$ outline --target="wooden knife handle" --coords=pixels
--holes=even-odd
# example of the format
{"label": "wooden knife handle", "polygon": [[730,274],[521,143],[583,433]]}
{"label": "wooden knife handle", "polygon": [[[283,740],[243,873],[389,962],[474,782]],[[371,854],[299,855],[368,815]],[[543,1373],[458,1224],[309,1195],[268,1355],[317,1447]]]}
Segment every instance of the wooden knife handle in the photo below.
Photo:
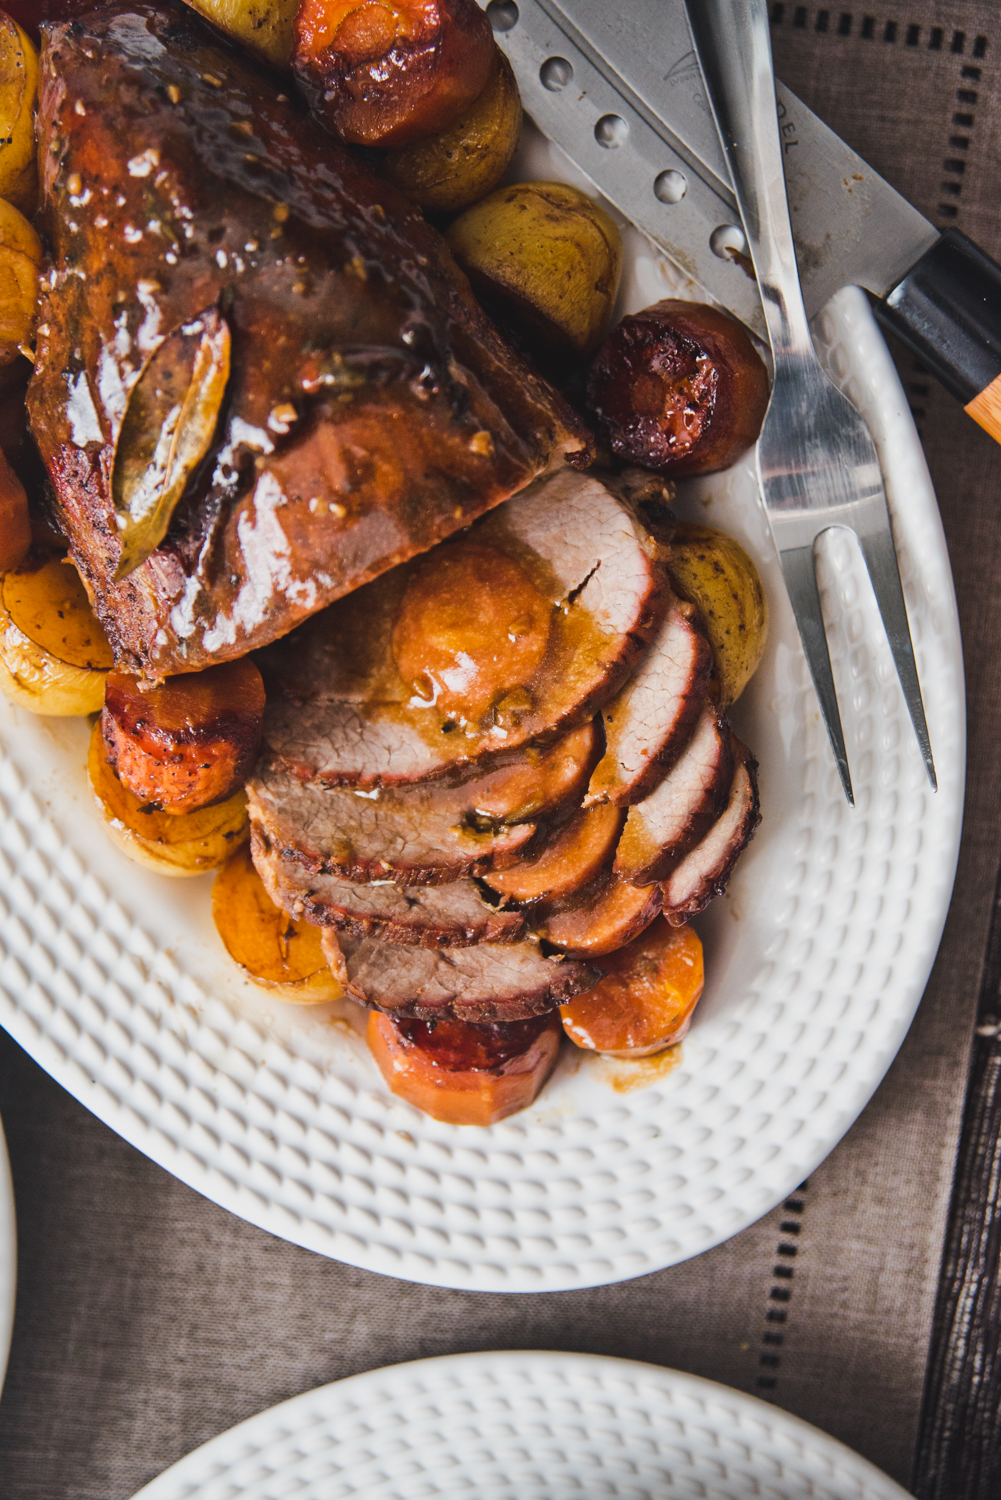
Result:
{"label": "wooden knife handle", "polygon": [[948,230],[876,307],[877,318],[897,335],[964,405],[965,411],[1001,444],[1001,268],[959,230]]}

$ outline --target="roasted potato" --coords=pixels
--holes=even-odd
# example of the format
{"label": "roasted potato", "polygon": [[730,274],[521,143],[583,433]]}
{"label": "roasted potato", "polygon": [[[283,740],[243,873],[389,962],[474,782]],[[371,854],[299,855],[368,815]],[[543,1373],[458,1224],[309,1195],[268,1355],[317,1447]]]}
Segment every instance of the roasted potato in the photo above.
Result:
{"label": "roasted potato", "polygon": [[36,163],[35,119],[38,79],[38,57],[34,46],[20,26],[4,12],[0,10],[0,197],[24,213],[32,214],[37,206],[38,182]]}
{"label": "roasted potato", "polygon": [[60,716],[81,715],[99,711],[104,699],[106,675],[112,664],[112,653],[74,566],[58,556],[40,562],[36,559],[5,574],[0,582],[0,689],[14,703],[41,715]]}
{"label": "roasted potato", "polygon": [[671,477],[715,472],[729,467],[758,437],[769,397],[767,370],[742,325],[712,306],[668,299],[621,320],[591,365],[587,383],[587,410],[599,434],[619,459]]}
{"label": "roasted potato", "polygon": [[259,54],[275,67],[286,68],[290,66],[294,40],[294,23],[299,0],[185,0],[191,7],[225,33]]}
{"label": "roasted potato", "polygon": [[297,81],[315,114],[346,143],[395,148],[448,129],[484,91],[495,49],[490,21],[474,0],[322,0],[301,0],[296,18],[293,68]]}
{"label": "roasted potato", "polygon": [[343,991],[322,955],[319,928],[291,918],[271,900],[253,864],[249,847],[244,843],[229,856],[213,883],[212,899],[214,923],[228,954],[254,982],[278,994],[286,1001],[318,1004],[342,998]]}
{"label": "roasted potato", "polygon": [[565,1032],[577,1046],[616,1057],[635,1058],[651,1055],[679,1041],[687,1030],[704,983],[702,944],[690,926],[672,927],[660,916],[638,939],[601,959],[604,976],[595,987],[560,1007]]}
{"label": "roasted potato", "polygon": [[696,523],[680,522],[672,539],[669,571],[677,593],[698,607],[706,625],[714,660],[709,693],[723,708],[733,703],[740,696],[760,662],[767,636],[767,606],[756,566],[738,542],[722,531]]}
{"label": "roasted potato", "polygon": [[266,695],[260,671],[248,657],[207,668],[200,672],[170,677],[155,688],[145,689],[136,677],[113,670],[108,676],[102,724],[108,758],[122,783],[145,803],[154,803],[165,812],[184,815],[225,800],[244,782],[258,754]]}
{"label": "roasted potato", "polygon": [[540,181],[499,188],[459,216],[445,235],[453,255],[467,275],[478,297],[502,324],[508,324],[546,364],[557,356],[589,356],[599,343],[612,312],[618,288],[622,262],[621,236],[613,220],[581,190],[563,183]]}
{"label": "roasted potato", "polygon": [[367,1028],[367,1044],[391,1091],[436,1119],[454,1125],[490,1126],[532,1103],[554,1067],[560,1045],[560,1026],[553,1013],[510,1023],[474,1024],[447,1018],[434,1022],[395,1018],[372,1011]]}
{"label": "roasted potato", "polygon": [[9,203],[0,199],[0,366],[13,363],[32,343],[36,314],[39,270],[42,257],[42,247],[38,235],[21,213]]}
{"label": "roasted potato", "polygon": [[167,876],[196,876],[221,866],[232,851],[249,838],[249,822],[243,790],[227,801],[204,810],[182,815],[171,815],[143,803],[124,787],[107,761],[100,720],[92,731],[88,757],[88,773],[93,791],[114,842],[134,861]]}
{"label": "roasted potato", "polygon": [[493,64],[486,86],[470,107],[445,131],[387,153],[382,165],[383,174],[405,195],[427,211],[453,212],[466,207],[488,194],[500,180],[512,160],[520,139],[523,115],[519,91],[512,68],[504,54],[495,45]]}

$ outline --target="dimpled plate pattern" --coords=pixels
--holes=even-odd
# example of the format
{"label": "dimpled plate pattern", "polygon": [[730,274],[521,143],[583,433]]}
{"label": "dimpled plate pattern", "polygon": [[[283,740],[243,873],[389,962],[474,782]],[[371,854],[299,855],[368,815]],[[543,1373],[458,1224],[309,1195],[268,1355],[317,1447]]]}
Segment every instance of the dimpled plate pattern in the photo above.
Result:
{"label": "dimpled plate pattern", "polygon": [[348,1500],[429,1500],[462,1496],[482,1500],[745,1500],[908,1500],[904,1491],[873,1466],[819,1430],[757,1399],[704,1379],[640,1363],[597,1356],[514,1352],[449,1356],[372,1371],[309,1392],[264,1412],[204,1445],[144,1488],[133,1500]]}
{"label": "dimpled plate pattern", "polygon": [[[772,615],[765,660],[733,719],[760,759],[764,823],[724,898],[698,924],[707,948],[707,989],[673,1072],[631,1071],[569,1049],[535,1107],[489,1130],[443,1126],[389,1095],[359,1038],[357,1009],[288,1007],[245,982],[225,957],[211,923],[208,880],[166,880],[128,863],[107,841],[85,785],[86,724],[0,707],[0,1022],[62,1084],[141,1151],[232,1212],[321,1254],[409,1280],[478,1290],[543,1291],[602,1284],[650,1272],[709,1248],[759,1218],[811,1172],[859,1115],[901,1043],[931,969],[953,884],[963,797],[964,717],[962,660],[951,576],[934,494],[898,379],[862,293],[847,289],[826,308],[818,331],[827,365],[870,421],[883,463],[941,790],[930,793],[856,547],[838,532],[824,542],[826,608],[857,798],[854,812],[844,802],[757,495],[752,460],[679,490],[678,508],[734,532],[759,564]],[[628,230],[622,311],[685,292],[646,242]],[[563,155],[531,131],[521,158],[523,176],[575,178]]]}

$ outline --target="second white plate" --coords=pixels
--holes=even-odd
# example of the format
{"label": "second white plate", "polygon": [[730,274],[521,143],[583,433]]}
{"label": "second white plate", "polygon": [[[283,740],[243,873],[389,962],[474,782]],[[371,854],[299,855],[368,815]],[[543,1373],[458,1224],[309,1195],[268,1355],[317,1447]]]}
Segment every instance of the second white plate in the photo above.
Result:
{"label": "second white plate", "polygon": [[[698,925],[706,944],[707,992],[674,1065],[610,1065],[570,1049],[535,1107],[490,1130],[440,1125],[389,1095],[356,1030],[360,1011],[286,1007],[242,980],[224,955],[212,926],[208,880],[168,881],[129,864],[108,842],[85,786],[86,725],[0,709],[0,1021],[58,1081],[139,1149],[219,1204],[277,1235],[354,1265],[414,1281],[487,1291],[547,1291],[601,1284],[650,1272],[705,1250],[756,1220],[803,1180],[842,1136],[876,1088],[905,1034],[931,969],[952,890],[965,779],[963,673],[952,580],[934,493],[896,372],[861,292],[843,291],[821,317],[827,363],[869,421],[881,454],[938,773],[939,794],[930,792],[856,545],[842,532],[824,544],[832,650],[858,802],[853,812],[844,801],[761,509],[750,455],[729,473],[684,486],[678,507],[736,534],[759,564],[772,612],[768,653],[734,720],[760,761],[764,821],[729,890]],[[678,291],[643,239],[629,232],[623,311]],[[526,175],[571,176],[562,157],[536,137]]]}

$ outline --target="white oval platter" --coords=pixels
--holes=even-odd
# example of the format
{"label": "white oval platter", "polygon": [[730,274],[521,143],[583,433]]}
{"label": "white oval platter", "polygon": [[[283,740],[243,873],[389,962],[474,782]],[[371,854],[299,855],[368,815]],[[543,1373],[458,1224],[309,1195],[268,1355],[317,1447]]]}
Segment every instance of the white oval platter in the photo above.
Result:
{"label": "white oval platter", "polygon": [[3,1130],[0,1123],[0,1391],[3,1387],[10,1347],[15,1307],[17,1266],[17,1248],[15,1208],[9,1160]]}
{"label": "white oval platter", "polygon": [[823,1432],[769,1404],[711,1381],[642,1363],[590,1355],[536,1352],[456,1354],[367,1372],[303,1394],[252,1418],[204,1445],[146,1486],[133,1500],[274,1500],[294,1494],[297,1500],[426,1500],[465,1496],[472,1500],[566,1500],[600,1496],[605,1500],[751,1500],[908,1500],[905,1491],[865,1460]]}
{"label": "white oval platter", "polygon": [[[698,924],[706,945],[707,989],[672,1071],[607,1064],[569,1048],[535,1107],[489,1130],[441,1125],[389,1095],[360,1038],[356,1007],[288,1007],[243,980],[226,958],[212,926],[208,879],[166,880],[131,864],[109,843],[91,803],[84,772],[87,723],[39,718],[0,702],[0,1023],[66,1088],[134,1145],[206,1196],[270,1232],[347,1263],[417,1282],[480,1290],[545,1291],[610,1283],[679,1262],[731,1236],[771,1209],[829,1153],[871,1096],[903,1039],[932,967],[953,884],[963,801],[965,734],[962,660],[952,580],[936,500],[899,380],[862,293],[848,288],[822,313],[817,336],[829,368],[870,422],[882,461],[940,785],[930,792],[858,552],[845,533],[830,533],[823,550],[832,651],[858,803],[853,812],[844,801],[761,508],[750,454],[729,472],[680,487],[677,507],[734,533],[759,563],[772,618],[765,660],[733,718],[760,760],[763,824],[726,894]],[[639,235],[628,230],[622,312],[686,291]],[[521,176],[576,179],[564,155],[531,131],[520,159]]]}

